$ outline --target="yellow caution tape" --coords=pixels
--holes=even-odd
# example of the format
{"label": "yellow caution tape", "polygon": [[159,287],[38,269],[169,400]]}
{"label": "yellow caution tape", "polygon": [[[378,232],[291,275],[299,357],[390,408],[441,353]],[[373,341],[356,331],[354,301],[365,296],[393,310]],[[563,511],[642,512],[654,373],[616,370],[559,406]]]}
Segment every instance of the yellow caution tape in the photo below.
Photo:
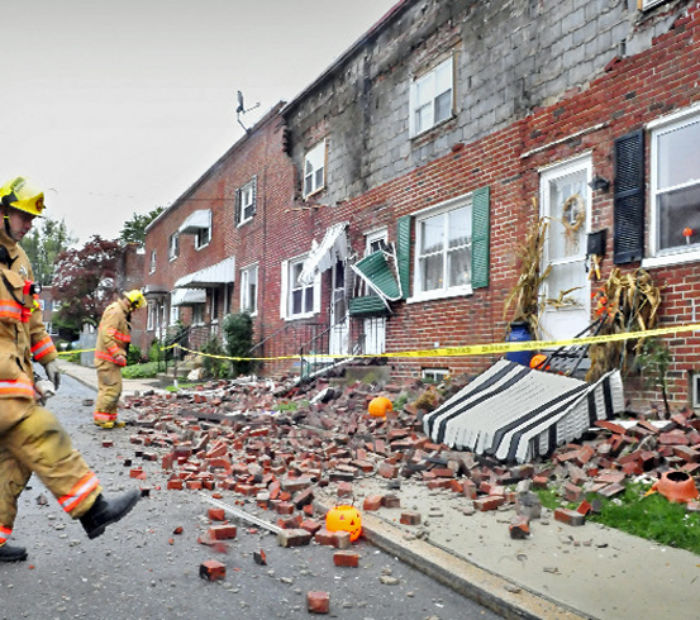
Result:
{"label": "yellow caution tape", "polygon": [[96,350],[94,347],[90,349],[73,350],[67,351],[59,351],[57,352],[58,356],[67,356],[78,353],[91,352]]}
{"label": "yellow caution tape", "polygon": [[587,345],[647,338],[684,332],[691,332],[700,331],[700,323],[687,325],[674,325],[642,331],[583,337],[561,340],[539,341],[535,340],[468,345],[455,347],[446,347],[422,350],[385,352],[381,354],[344,354],[314,353],[269,357],[232,357],[223,355],[209,354],[187,348],[176,343],[161,350],[176,348],[194,354],[212,358],[235,361],[268,361],[311,358],[344,359],[349,357],[360,358],[401,358],[424,357],[460,357],[499,354],[511,352],[555,349],[565,346],[582,346]]}

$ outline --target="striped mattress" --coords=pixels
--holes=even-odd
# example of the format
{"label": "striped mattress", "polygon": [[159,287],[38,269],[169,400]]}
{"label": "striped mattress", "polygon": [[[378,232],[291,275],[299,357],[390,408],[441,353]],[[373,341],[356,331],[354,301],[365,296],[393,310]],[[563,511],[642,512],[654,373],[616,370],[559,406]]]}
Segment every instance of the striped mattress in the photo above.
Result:
{"label": "striped mattress", "polygon": [[538,456],[547,456],[558,446],[578,438],[597,420],[613,418],[624,410],[624,399],[622,381],[619,371],[609,372],[593,384],[578,379],[536,370],[502,359],[475,379],[435,410],[425,415],[423,421],[425,433],[435,442],[445,444],[451,448],[489,455],[506,462],[527,462]]}

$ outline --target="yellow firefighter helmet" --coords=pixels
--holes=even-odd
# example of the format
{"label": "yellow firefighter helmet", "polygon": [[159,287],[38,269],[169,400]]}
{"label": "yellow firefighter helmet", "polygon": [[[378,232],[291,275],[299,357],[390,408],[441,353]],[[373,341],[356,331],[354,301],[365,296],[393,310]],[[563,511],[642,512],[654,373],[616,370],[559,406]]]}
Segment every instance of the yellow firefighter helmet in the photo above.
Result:
{"label": "yellow firefighter helmet", "polygon": [[31,186],[24,177],[15,177],[9,181],[0,188],[0,200],[3,207],[11,207],[35,216],[40,216],[44,208],[44,196],[43,192]]}
{"label": "yellow firefighter helmet", "polygon": [[137,309],[142,307],[146,305],[146,301],[144,296],[140,289],[133,289],[123,294],[126,298],[131,304],[133,308]]}

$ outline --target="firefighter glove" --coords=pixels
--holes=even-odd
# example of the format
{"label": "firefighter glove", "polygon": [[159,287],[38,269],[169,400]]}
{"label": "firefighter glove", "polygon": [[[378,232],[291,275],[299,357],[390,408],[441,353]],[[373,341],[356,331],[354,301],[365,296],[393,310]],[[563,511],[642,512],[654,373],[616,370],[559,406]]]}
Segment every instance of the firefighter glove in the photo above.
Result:
{"label": "firefighter glove", "polygon": [[35,383],[35,391],[40,395],[39,402],[43,405],[45,405],[47,399],[56,394],[54,385],[51,381],[45,380],[40,380]]}
{"label": "firefighter glove", "polygon": [[53,383],[54,387],[54,393],[59,388],[60,382],[60,373],[57,361],[54,360],[45,365],[45,369],[48,379]]}

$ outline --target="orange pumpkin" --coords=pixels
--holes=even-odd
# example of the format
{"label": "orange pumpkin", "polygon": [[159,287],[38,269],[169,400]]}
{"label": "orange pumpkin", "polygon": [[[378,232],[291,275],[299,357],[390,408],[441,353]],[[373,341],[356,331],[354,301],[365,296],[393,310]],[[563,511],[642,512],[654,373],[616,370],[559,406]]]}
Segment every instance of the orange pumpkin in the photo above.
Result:
{"label": "orange pumpkin", "polygon": [[350,540],[353,542],[359,538],[362,530],[361,521],[362,521],[360,512],[355,507],[347,505],[340,505],[334,507],[329,510],[326,516],[326,529],[332,532],[341,531],[346,531],[350,533]]}
{"label": "orange pumpkin", "polygon": [[375,417],[385,417],[388,411],[392,411],[393,407],[392,403],[387,397],[379,396],[381,397],[376,397],[371,400],[368,407],[368,412],[370,416]]}

